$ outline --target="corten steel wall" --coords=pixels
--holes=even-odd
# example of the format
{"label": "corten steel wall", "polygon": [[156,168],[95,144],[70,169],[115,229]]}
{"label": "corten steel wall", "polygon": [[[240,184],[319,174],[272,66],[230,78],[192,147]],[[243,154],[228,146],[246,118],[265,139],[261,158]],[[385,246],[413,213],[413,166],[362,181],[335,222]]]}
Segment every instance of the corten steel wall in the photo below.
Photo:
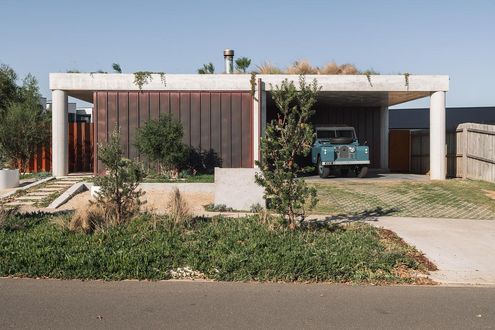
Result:
{"label": "corten steel wall", "polygon": [[214,92],[200,91],[196,92],[168,91],[123,91],[96,91],[94,95],[94,110],[95,132],[96,141],[94,154],[95,162],[95,173],[101,173],[103,169],[101,162],[97,160],[96,144],[106,141],[116,124],[120,126],[121,136],[121,143],[125,156],[132,158],[139,158],[140,156],[135,146],[136,130],[141,127],[150,119],[158,119],[160,114],[170,114],[181,121],[184,131],[184,143],[203,150],[214,149],[222,160],[222,167],[253,167],[252,146],[252,121],[253,101],[249,91],[241,92],[224,91],[220,92]]}
{"label": "corten steel wall", "polygon": [[[335,105],[329,105],[319,101],[316,105],[315,113],[311,120],[314,125],[320,125],[343,124],[354,127],[358,136],[358,139],[361,144],[366,141],[370,149],[370,167],[375,168],[380,168],[380,150],[381,142],[380,133],[381,129],[380,114],[380,107],[347,107]],[[267,124],[276,117],[277,109],[268,96],[267,105]]]}

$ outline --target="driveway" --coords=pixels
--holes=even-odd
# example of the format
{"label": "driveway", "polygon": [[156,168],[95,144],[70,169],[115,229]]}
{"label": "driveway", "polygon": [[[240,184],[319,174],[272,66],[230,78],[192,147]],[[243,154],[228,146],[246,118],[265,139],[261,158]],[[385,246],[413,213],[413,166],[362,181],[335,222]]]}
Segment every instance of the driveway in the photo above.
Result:
{"label": "driveway", "polygon": [[432,261],[436,264],[439,270],[431,273],[431,278],[438,282],[448,284],[468,284],[495,285],[495,221],[485,220],[472,220],[425,218],[408,218],[382,217],[370,223],[376,226],[382,227],[394,231],[408,243],[418,248]]}

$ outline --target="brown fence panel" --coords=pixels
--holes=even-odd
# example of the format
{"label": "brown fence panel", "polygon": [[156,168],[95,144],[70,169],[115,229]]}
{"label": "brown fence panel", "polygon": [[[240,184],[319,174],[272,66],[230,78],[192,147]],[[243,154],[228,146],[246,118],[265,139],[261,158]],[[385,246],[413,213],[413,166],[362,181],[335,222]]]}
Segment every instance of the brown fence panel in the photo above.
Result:
{"label": "brown fence panel", "polygon": [[[69,138],[68,145],[69,167],[69,172],[93,172],[93,124],[81,122],[82,123],[69,123]],[[28,173],[51,172],[51,144],[50,142],[45,145],[38,145],[36,153],[30,161],[27,170]]]}

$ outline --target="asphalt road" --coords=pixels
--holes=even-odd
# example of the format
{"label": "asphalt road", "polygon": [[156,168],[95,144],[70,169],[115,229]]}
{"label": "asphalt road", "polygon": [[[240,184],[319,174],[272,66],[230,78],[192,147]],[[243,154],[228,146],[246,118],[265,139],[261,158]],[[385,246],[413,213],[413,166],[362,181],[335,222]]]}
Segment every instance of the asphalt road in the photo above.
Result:
{"label": "asphalt road", "polygon": [[322,284],[278,284],[187,282],[148,282],[126,281],[121,282],[0,279],[0,329],[157,329],[314,329],[318,328],[353,329],[495,329],[495,288],[465,287],[427,287],[397,286],[393,287],[353,286]]}

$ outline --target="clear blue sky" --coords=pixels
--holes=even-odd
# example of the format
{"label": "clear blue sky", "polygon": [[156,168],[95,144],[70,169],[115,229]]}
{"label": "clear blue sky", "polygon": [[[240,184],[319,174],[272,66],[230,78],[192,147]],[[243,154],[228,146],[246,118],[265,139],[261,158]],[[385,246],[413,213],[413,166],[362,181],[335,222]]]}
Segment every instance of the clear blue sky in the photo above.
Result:
{"label": "clear blue sky", "polygon": [[[0,0],[0,62],[10,65],[22,76],[30,72],[37,77],[43,94],[51,98],[48,86],[48,73],[77,69],[81,71],[111,70],[112,62],[120,63],[125,72],[145,70],[173,73],[193,73],[204,63],[212,61],[221,72],[224,48],[234,48],[237,56],[247,56],[257,65],[267,60],[282,67],[300,58],[306,58],[317,66],[334,59],[337,63],[352,63],[361,69],[371,68],[384,74],[407,72],[414,74],[449,74],[451,79],[451,90],[447,95],[447,106],[495,106],[495,0],[449,1],[387,1],[383,0],[367,1],[312,1],[308,0],[260,1],[169,1],[45,0]],[[425,101],[406,104],[406,106],[421,106],[429,104]]]}

